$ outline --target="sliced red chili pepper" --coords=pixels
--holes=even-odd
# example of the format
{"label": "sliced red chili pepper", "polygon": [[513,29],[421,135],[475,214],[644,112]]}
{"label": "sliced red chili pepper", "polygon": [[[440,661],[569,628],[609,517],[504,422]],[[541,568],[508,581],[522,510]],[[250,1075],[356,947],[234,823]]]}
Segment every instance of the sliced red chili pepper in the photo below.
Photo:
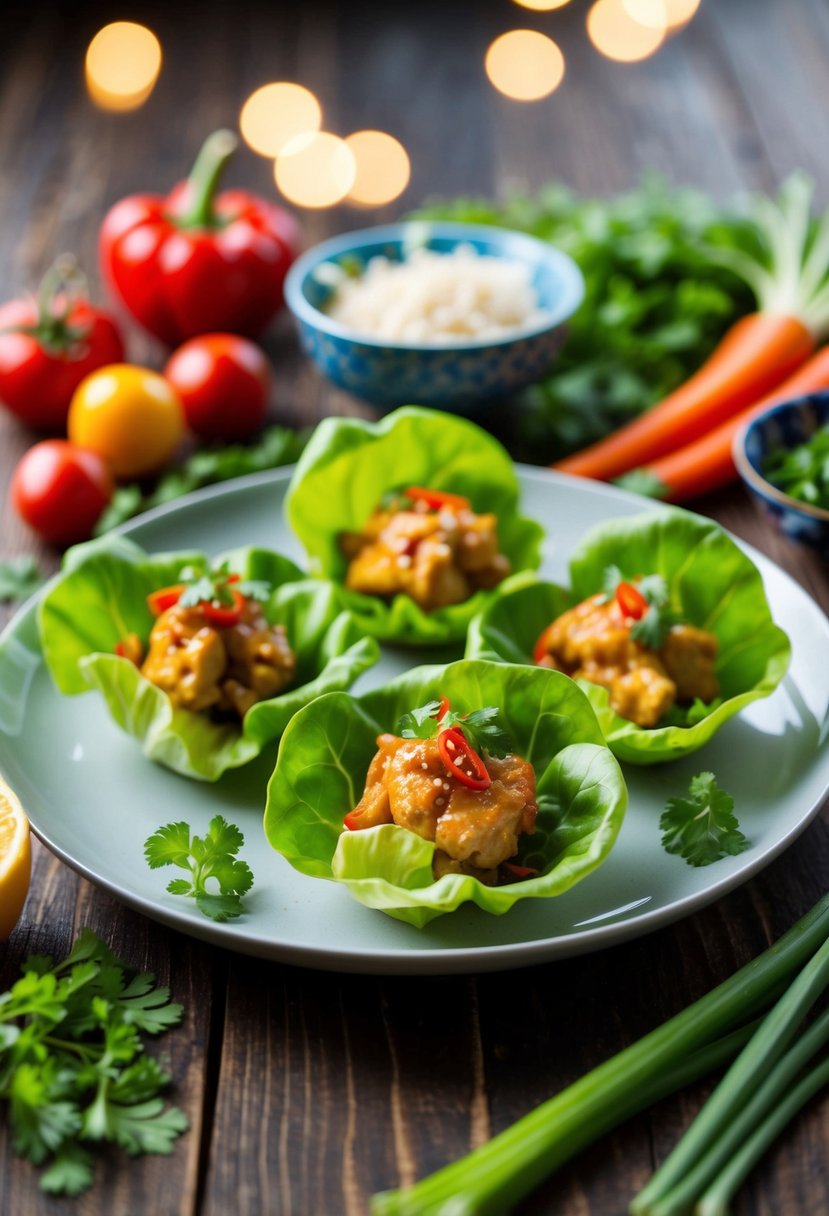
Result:
{"label": "sliced red chili pepper", "polygon": [[550,653],[550,641],[552,634],[557,622],[553,622],[544,630],[537,640],[533,649],[533,659],[536,664],[540,663],[545,656]]}
{"label": "sliced red chili pepper", "polygon": [[491,778],[482,759],[474,750],[458,728],[453,727],[441,731],[438,737],[438,752],[451,774],[467,787],[476,790],[486,790],[491,784]]}
{"label": "sliced red chili pepper", "polygon": [[359,822],[359,814],[355,811],[351,811],[344,816],[343,823],[344,826],[347,830],[352,831],[359,830],[361,826]]}
{"label": "sliced red chili pepper", "polygon": [[207,622],[219,628],[229,627],[236,624],[240,621],[246,602],[245,597],[238,591],[232,589],[233,605],[229,606],[217,604],[211,601],[200,602],[198,607]]}
{"label": "sliced red chili pepper", "polygon": [[423,502],[431,509],[438,511],[444,508],[453,509],[469,509],[471,505],[469,499],[459,495],[417,486],[407,487],[404,493],[407,498],[414,502]]}
{"label": "sliced red chili pepper", "polygon": [[503,867],[518,879],[525,879],[536,875],[540,872],[536,868],[532,867],[515,864],[516,863],[505,862]]}
{"label": "sliced red chili pepper", "polygon": [[619,583],[616,589],[616,599],[623,614],[630,619],[639,620],[645,615],[649,607],[648,601],[633,584],[624,581]]}
{"label": "sliced red chili pepper", "polygon": [[438,722],[442,721],[446,714],[452,708],[449,699],[445,696],[441,696],[438,710],[435,717]]}
{"label": "sliced red chili pepper", "polygon": [[158,589],[147,596],[147,603],[150,610],[155,616],[159,616],[178,602],[185,589],[184,584]]}

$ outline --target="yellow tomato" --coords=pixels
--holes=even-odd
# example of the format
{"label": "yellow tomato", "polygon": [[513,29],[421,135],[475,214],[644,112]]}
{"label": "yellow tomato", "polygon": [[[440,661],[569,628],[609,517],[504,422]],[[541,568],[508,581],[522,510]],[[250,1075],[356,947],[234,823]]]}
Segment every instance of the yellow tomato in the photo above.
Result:
{"label": "yellow tomato", "polygon": [[146,368],[125,364],[112,364],[96,370],[82,381],[72,397],[68,418],[68,434],[71,441],[98,454],[117,478],[130,479],[154,472],[168,462],[184,435],[185,427],[183,407],[178,394],[171,384],[159,374]]}

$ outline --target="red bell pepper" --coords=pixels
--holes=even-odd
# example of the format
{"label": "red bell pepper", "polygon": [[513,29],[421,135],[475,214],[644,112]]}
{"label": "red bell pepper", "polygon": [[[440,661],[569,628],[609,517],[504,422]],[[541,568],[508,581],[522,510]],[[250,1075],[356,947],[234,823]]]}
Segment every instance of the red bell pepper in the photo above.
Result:
{"label": "red bell pepper", "polygon": [[141,325],[171,347],[191,337],[210,332],[229,332],[255,338],[283,304],[283,281],[298,248],[298,225],[289,214],[267,200],[237,188],[216,195],[219,177],[238,143],[232,132],[221,130],[207,137],[188,180],[164,196],[154,194],[134,195],[121,200],[108,212],[101,230],[99,247],[102,271],[111,288]]}
{"label": "red bell pepper", "polygon": [[42,281],[37,298],[13,300],[0,307],[0,402],[34,430],[56,433],[65,431],[70,401],[78,385],[91,372],[106,365],[124,361],[124,347],[117,325],[106,313],[91,306],[86,297],[86,283],[74,260],[65,256],[58,259]]}

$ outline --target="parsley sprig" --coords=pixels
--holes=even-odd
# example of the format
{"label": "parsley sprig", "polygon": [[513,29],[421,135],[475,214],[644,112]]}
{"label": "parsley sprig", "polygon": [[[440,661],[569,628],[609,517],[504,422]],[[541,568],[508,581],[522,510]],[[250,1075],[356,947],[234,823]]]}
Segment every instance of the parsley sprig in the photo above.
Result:
{"label": "parsley sprig", "polygon": [[485,752],[496,757],[502,757],[511,751],[511,742],[499,722],[500,710],[495,707],[487,707],[463,714],[449,708],[438,722],[437,715],[440,710],[441,702],[434,700],[401,716],[397,732],[404,738],[431,739],[445,729],[456,728],[462,730],[471,746],[479,753]]}
{"label": "parsley sprig", "polygon": [[[642,618],[634,622],[631,629],[631,637],[651,650],[658,650],[663,646],[671,627],[679,622],[680,618],[669,606],[669,590],[665,579],[660,574],[652,574],[635,581],[635,587],[647,602],[649,606]],[[602,589],[606,603],[614,598],[620,583],[630,582],[616,565],[610,565],[604,572]]]}
{"label": "parsley sprig", "polygon": [[166,888],[170,893],[194,898],[199,909],[206,916],[221,923],[244,914],[242,898],[253,886],[253,875],[247,863],[236,856],[244,843],[244,836],[236,825],[228,823],[222,816],[216,816],[210,822],[204,838],[191,834],[190,824],[182,821],[162,826],[146,840],[144,848],[145,857],[151,869],[172,865],[189,872],[190,878],[172,879]]}
{"label": "parsley sprig", "polygon": [[232,607],[234,603],[234,590],[245,597],[266,603],[272,592],[271,584],[263,580],[241,580],[231,581],[233,573],[228,562],[225,561],[206,572],[196,567],[188,566],[181,570],[179,580],[185,588],[178,602],[181,606],[192,607],[202,603],[211,603],[223,607]]}
{"label": "parsley sprig", "polygon": [[718,786],[713,772],[702,772],[691,779],[688,798],[673,798],[668,801],[660,819],[660,829],[663,833],[662,844],[667,852],[681,856],[692,866],[706,866],[728,855],[735,855],[748,848],[748,841],[740,830],[738,821],[734,813],[734,798]]}
{"label": "parsley sprig", "polygon": [[157,1035],[180,1022],[183,1007],[169,1001],[169,988],[155,985],[155,977],[148,973],[130,975],[100,939],[89,930],[83,930],[66,960],[55,965],[51,957],[32,955],[22,964],[22,978],[0,997],[0,1099],[7,1102],[15,1152],[37,1165],[49,1164],[39,1180],[43,1190],[77,1196],[93,1183],[94,1161],[86,1144],[107,1141],[118,1144],[131,1154],[171,1152],[174,1139],[189,1127],[184,1113],[173,1106],[165,1109],[161,1092],[171,1079],[155,1060],[145,1054],[140,1032]]}
{"label": "parsley sprig", "polygon": [[35,559],[30,555],[21,555],[0,562],[0,603],[11,602],[21,602],[34,593],[45,582]]}

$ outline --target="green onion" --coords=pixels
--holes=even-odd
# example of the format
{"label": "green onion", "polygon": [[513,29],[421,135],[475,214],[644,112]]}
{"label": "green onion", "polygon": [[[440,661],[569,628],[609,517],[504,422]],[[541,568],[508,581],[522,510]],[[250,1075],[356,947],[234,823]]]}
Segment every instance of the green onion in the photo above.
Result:
{"label": "green onion", "polygon": [[[374,1216],[502,1216],[559,1165],[626,1118],[723,1063],[751,1031],[743,1024],[776,1001],[793,975],[829,940],[829,895],[769,949],[701,999],[533,1111],[458,1162],[451,1164],[406,1190],[385,1192],[374,1197],[371,1210]],[[800,1008],[800,996],[792,1002]]]}

